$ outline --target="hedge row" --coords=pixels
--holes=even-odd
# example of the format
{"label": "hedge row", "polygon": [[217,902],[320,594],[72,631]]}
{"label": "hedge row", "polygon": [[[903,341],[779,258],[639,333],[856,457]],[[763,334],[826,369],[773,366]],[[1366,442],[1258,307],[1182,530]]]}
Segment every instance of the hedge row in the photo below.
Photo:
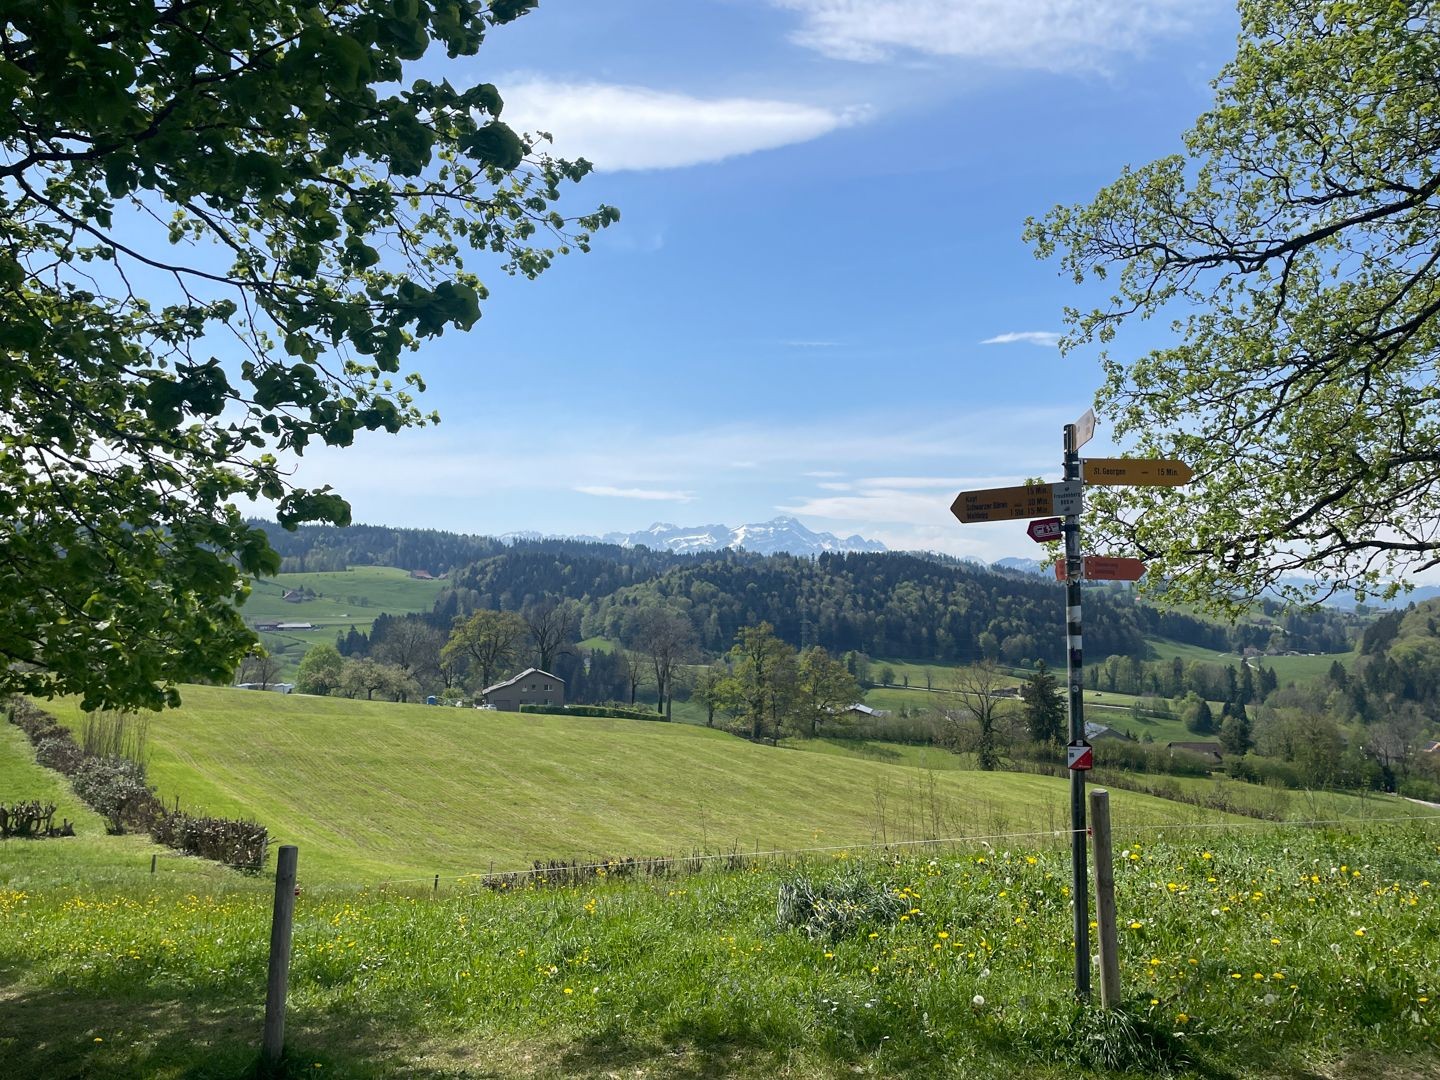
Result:
{"label": "hedge row", "polygon": [[519,709],[523,713],[533,713],[596,717],[606,717],[665,722],[669,719],[663,714],[646,709],[640,709],[621,706],[587,705],[572,705],[564,706],[533,704],[522,704]]}
{"label": "hedge row", "polygon": [[26,699],[12,697],[6,705],[7,718],[23,730],[36,749],[36,761],[65,775],[78,796],[105,818],[111,833],[122,833],[129,827],[149,832],[155,842],[241,869],[258,870],[263,866],[268,842],[267,828],[254,822],[195,816],[175,810],[167,811],[148,782],[143,764],[121,757],[104,757],[89,753],[79,746],[70,730]]}

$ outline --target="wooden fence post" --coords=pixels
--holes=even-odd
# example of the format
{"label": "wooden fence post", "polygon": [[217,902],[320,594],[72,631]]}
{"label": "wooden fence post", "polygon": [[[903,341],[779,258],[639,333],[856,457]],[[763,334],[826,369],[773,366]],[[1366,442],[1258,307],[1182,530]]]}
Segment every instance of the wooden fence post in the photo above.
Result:
{"label": "wooden fence post", "polygon": [[1116,1008],[1121,1002],[1121,984],[1119,968],[1110,816],[1107,790],[1097,788],[1090,791],[1090,820],[1093,830],[1094,869],[1095,877],[1097,935],[1099,947],[1101,1004],[1103,1008]]}
{"label": "wooden fence post", "polygon": [[278,851],[262,1049],[262,1061],[267,1067],[279,1063],[283,1051],[286,998],[288,989],[288,973],[291,951],[292,923],[296,888],[298,849],[292,845],[282,845]]}

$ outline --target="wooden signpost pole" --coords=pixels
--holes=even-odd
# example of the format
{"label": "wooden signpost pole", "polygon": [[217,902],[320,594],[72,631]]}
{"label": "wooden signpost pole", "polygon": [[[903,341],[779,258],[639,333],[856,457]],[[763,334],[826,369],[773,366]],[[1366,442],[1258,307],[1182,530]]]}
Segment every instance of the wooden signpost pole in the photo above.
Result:
{"label": "wooden signpost pole", "polygon": [[[1096,419],[1092,409],[1064,430],[1064,476],[1060,484],[1033,483],[1018,487],[961,491],[950,508],[961,524],[1031,519],[1027,532],[1036,543],[1064,540],[1064,556],[1055,568],[1066,587],[1067,662],[1069,739],[1067,753],[1070,778],[1072,852],[1072,887],[1075,991],[1078,999],[1089,1000],[1091,990],[1085,774],[1094,764],[1093,750],[1084,737],[1081,580],[1136,581],[1145,573],[1145,564],[1138,559],[1106,556],[1081,557],[1080,520],[1084,484],[1180,487],[1192,479],[1191,467],[1180,461],[1119,458],[1081,460],[1079,451],[1094,435]],[[1107,991],[1107,1005],[1118,1000],[1118,968],[1102,989]],[[1103,816],[1108,826],[1108,802]]]}

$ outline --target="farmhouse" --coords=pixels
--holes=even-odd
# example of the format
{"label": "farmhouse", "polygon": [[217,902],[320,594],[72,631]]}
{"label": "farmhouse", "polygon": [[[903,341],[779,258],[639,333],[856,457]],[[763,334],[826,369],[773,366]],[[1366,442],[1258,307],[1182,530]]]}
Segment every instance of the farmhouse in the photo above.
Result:
{"label": "farmhouse", "polygon": [[480,695],[485,703],[503,711],[518,711],[522,704],[564,705],[564,679],[536,668],[529,668],[512,678],[485,688]]}
{"label": "farmhouse", "polygon": [[889,715],[888,711],[875,709],[863,703],[858,702],[838,710],[839,715],[850,719],[863,718],[882,718]]}

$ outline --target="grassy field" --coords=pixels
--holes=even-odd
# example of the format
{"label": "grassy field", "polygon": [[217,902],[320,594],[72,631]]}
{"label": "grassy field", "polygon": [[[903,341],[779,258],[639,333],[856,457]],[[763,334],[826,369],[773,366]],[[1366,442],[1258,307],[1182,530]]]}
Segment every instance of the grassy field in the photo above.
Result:
{"label": "grassy field", "polygon": [[[296,902],[284,1077],[478,1079],[486,1077],[818,1080],[846,1076],[1117,1080],[1121,1077],[1419,1079],[1440,1072],[1440,904],[1431,880],[1440,832],[1415,825],[1323,831],[1281,827],[1221,832],[1124,827],[1116,839],[1115,868],[1123,1005],[1109,1012],[1074,1002],[1068,858],[1054,849],[1017,843],[969,852],[873,857],[846,852],[730,872],[494,892],[466,883],[408,890],[305,889]],[[206,891],[168,880],[126,888],[0,886],[0,1043],[8,1075],[30,1078],[246,1080],[254,1076],[261,1022],[270,900],[266,881],[241,879]]]}
{"label": "grassy field", "polygon": [[[682,724],[500,713],[187,686],[182,708],[150,720],[151,776],[164,798],[180,797],[182,808],[262,821],[277,841],[301,846],[310,880],[371,882],[524,867],[534,858],[659,854],[854,845],[1021,831],[1052,832],[1068,819],[1065,784],[1053,778],[916,769],[752,744],[721,732]],[[1196,821],[1194,809],[1123,792],[1116,811],[1138,821]],[[64,723],[78,722],[75,705],[59,701],[51,709]]]}
{"label": "grassy field", "polygon": [[[1306,1076],[1340,1080],[1440,1076],[1440,900],[1434,895],[1440,824],[1399,799],[1290,796],[1306,828],[1206,812],[1122,790],[1112,791],[1124,1007],[1108,1013],[1074,1003],[1065,782],[1036,776],[969,772],[962,757],[930,749],[814,741],[800,749],[760,747],[690,725],[498,714],[188,687],[185,708],[151,719],[152,775],[187,807],[252,814],[301,851],[285,1076],[478,1080],[483,1077],[818,1078],[854,1076],[1118,1080],[1159,1074],[1208,1080]],[[0,1075],[34,1078],[248,1080],[255,1077],[272,888],[267,880],[168,855],[149,873],[152,846],[135,836],[109,837],[8,725],[0,729],[0,801],[50,797],[81,827],[75,839],[0,842]],[[499,890],[482,887],[477,871],[517,869],[535,855],[675,853],[741,849],[740,869],[704,860],[699,872],[541,888],[526,874]],[[961,844],[906,843],[959,834]],[[790,852],[746,859],[756,846]]]}
{"label": "grassy field", "polygon": [[[252,592],[241,611],[247,622],[310,622],[317,628],[309,631],[292,630],[260,633],[263,646],[282,663],[282,678],[292,676],[306,650],[317,642],[333,643],[337,634],[353,627],[368,632],[377,616],[385,612],[393,615],[430,610],[445,585],[444,581],[412,579],[406,571],[389,567],[363,566],[344,571],[282,574],[254,581]],[[282,599],[287,590],[305,588],[316,594],[315,599],[294,603]]]}

